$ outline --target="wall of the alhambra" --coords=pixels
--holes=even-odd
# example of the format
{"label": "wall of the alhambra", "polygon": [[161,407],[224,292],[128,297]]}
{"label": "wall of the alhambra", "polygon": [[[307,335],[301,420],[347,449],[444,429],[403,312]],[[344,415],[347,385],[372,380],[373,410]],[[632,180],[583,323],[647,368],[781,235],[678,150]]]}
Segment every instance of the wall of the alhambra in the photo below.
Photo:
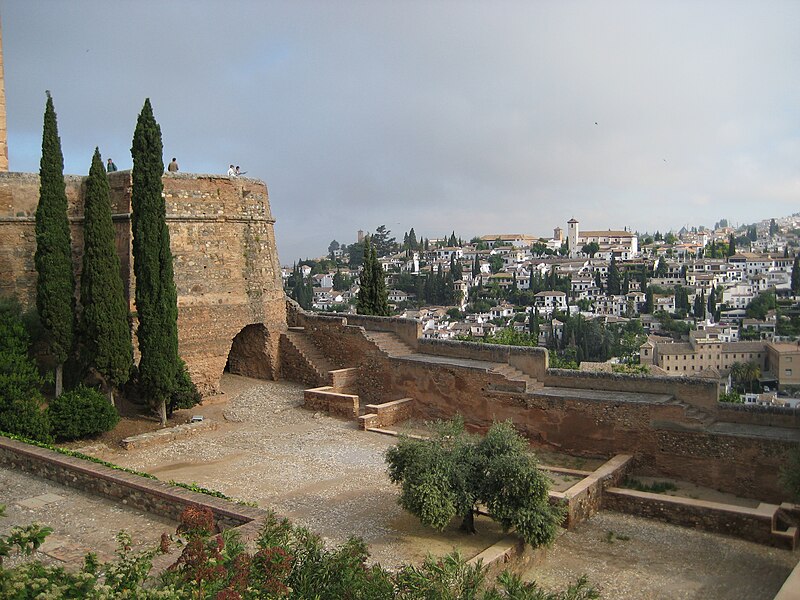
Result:
{"label": "wall of the alhambra", "polygon": [[720,403],[719,408],[719,420],[732,423],[759,425],[774,427],[783,427],[800,429],[800,409],[791,410],[781,407]]}
{"label": "wall of the alhambra", "polygon": [[395,397],[409,396],[415,399],[415,417],[426,420],[448,418],[461,413],[470,429],[485,431],[495,421],[510,420],[532,443],[578,455],[609,456],[618,453],[630,453],[636,456],[637,467],[644,473],[679,478],[725,491],[777,502],[784,498],[776,474],[791,445],[770,440],[694,433],[683,427],[675,431],[657,429],[653,423],[689,423],[681,405],[585,401],[567,396],[560,398],[514,393],[490,391],[495,382],[493,374],[437,364],[396,360],[384,372],[376,362],[371,365],[370,378],[385,390],[396,390]]}
{"label": "wall of the alhambra", "polygon": [[784,490],[778,482],[778,473],[786,463],[788,453],[795,444],[791,442],[760,438],[710,434],[700,432],[672,431],[663,429],[656,432],[654,451],[642,461],[643,472],[655,475],[668,476],[701,483],[739,495],[776,503],[787,500]]}
{"label": "wall of the alhambra", "polygon": [[686,377],[654,377],[579,371],[563,369],[550,369],[542,380],[547,386],[612,391],[621,391],[672,395],[678,400],[704,409],[710,412],[716,411],[718,402],[718,386],[716,382]]}
{"label": "wall of the alhambra", "polygon": [[[266,186],[258,180],[202,175],[181,174],[163,176],[165,202],[178,296],[179,351],[201,393],[215,393],[234,337],[248,324],[263,323],[267,329],[266,342],[272,376],[277,376],[280,332],[286,328],[285,303],[272,219]],[[14,294],[26,305],[34,302],[36,274],[33,263],[35,249],[34,216],[38,199],[38,174],[0,174],[0,295]],[[131,308],[135,309],[133,267],[131,255],[130,212],[131,179],[129,171],[109,174],[112,209],[114,213],[122,275]],[[82,241],[83,177],[66,176],[73,241],[76,274],[80,269]]]}

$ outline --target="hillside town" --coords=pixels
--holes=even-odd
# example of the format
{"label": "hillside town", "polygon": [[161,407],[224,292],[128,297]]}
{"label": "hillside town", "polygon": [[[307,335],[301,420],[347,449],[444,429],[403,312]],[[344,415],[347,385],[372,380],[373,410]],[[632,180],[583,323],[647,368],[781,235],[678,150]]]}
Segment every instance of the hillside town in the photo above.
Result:
{"label": "hillside town", "polygon": [[699,377],[719,380],[722,400],[784,406],[797,406],[800,382],[800,352],[800,268],[798,264],[800,213],[734,228],[723,219],[712,228],[685,227],[676,232],[640,234],[628,230],[583,230],[575,217],[553,231],[551,239],[516,233],[493,233],[462,241],[454,233],[440,239],[418,239],[412,227],[399,243],[383,225],[370,236],[359,230],[357,242],[347,245],[332,240],[327,257],[303,261],[282,269],[285,288],[304,308],[321,312],[355,313],[360,287],[359,275],[367,244],[372,248],[385,276],[386,297],[393,315],[422,321],[425,337],[548,347],[553,367]]}

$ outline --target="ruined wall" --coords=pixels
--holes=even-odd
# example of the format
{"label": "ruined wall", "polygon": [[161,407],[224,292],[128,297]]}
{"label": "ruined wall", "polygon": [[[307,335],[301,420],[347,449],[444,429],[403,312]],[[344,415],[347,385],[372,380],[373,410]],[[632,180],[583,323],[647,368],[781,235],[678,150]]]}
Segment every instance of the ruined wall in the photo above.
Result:
{"label": "ruined wall", "polygon": [[[208,175],[178,174],[163,176],[164,195],[178,297],[179,353],[186,362],[193,380],[203,394],[214,393],[226,363],[233,339],[246,325],[264,324],[263,344],[267,365],[264,372],[275,378],[278,372],[279,337],[286,326],[285,305],[273,225],[266,186],[259,180]],[[38,174],[0,173],[0,296],[14,295],[25,305],[34,305],[36,276],[33,260],[35,249],[34,217],[38,198]],[[130,210],[131,178],[128,170],[109,174],[112,209],[117,230],[117,244],[123,280],[131,309],[135,311]],[[81,261],[84,177],[66,176],[66,183],[73,237],[74,270],[79,276]]]}
{"label": "ruined wall", "polygon": [[716,382],[696,378],[686,377],[649,376],[607,373],[561,369],[550,369],[542,380],[547,386],[583,389],[647,393],[672,395],[679,401],[701,408],[710,413],[716,413],[718,402],[718,386]]}

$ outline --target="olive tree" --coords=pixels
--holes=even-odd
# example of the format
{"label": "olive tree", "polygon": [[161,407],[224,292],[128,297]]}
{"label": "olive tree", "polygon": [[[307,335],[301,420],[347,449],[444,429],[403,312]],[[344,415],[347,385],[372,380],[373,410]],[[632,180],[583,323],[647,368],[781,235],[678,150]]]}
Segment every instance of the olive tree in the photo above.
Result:
{"label": "olive tree", "polygon": [[390,479],[401,486],[400,505],[419,518],[423,524],[442,530],[456,517],[462,518],[461,529],[468,533],[475,533],[475,515],[480,504],[506,530],[513,529],[529,544],[536,546],[552,543],[563,517],[561,508],[549,504],[548,480],[538,468],[535,457],[528,449],[527,441],[518,434],[510,422],[495,423],[483,438],[465,433],[462,418],[433,424],[434,436],[429,439],[401,438],[400,442],[386,453]]}

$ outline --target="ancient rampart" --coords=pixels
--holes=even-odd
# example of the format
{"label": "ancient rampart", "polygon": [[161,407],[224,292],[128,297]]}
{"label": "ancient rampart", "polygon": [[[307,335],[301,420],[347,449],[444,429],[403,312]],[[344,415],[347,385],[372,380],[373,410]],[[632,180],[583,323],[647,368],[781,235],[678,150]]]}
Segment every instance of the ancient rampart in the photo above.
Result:
{"label": "ancient rampart", "polygon": [[[777,476],[789,449],[800,440],[800,429],[791,417],[768,420],[758,412],[736,411],[731,423],[721,422],[730,411],[719,408],[716,383],[700,379],[593,373],[547,368],[547,354],[538,348],[516,348],[469,343],[419,340],[412,356],[389,357],[367,338],[372,320],[347,316],[312,315],[291,307],[289,317],[291,324],[304,328],[305,335],[337,367],[356,367],[359,374],[351,392],[358,395],[363,405],[384,403],[412,397],[414,417],[421,419],[447,418],[460,413],[472,430],[485,431],[494,421],[510,419],[533,443],[574,454],[609,457],[619,453],[633,454],[638,473],[673,477],[733,493],[778,503],[785,498]],[[507,363],[544,384],[542,388],[517,389],[494,368]],[[390,331],[389,325],[381,320],[380,331]]]}
{"label": "ancient rampart", "polygon": [[[200,391],[205,394],[214,393],[229,356],[234,338],[248,325],[260,325],[262,344],[254,358],[262,375],[273,378],[279,374],[277,355],[280,334],[286,327],[285,304],[274,232],[274,220],[271,213],[266,185],[259,180],[211,175],[178,174],[163,176],[164,194],[178,296],[179,351]],[[15,296],[25,305],[34,304],[36,276],[33,260],[35,249],[34,218],[39,192],[38,174],[0,173],[0,296]],[[133,314],[135,310],[130,212],[131,182],[130,171],[109,173],[113,219],[116,225],[116,240],[125,292]],[[73,245],[74,269],[79,277],[81,266],[84,177],[66,176]]]}

